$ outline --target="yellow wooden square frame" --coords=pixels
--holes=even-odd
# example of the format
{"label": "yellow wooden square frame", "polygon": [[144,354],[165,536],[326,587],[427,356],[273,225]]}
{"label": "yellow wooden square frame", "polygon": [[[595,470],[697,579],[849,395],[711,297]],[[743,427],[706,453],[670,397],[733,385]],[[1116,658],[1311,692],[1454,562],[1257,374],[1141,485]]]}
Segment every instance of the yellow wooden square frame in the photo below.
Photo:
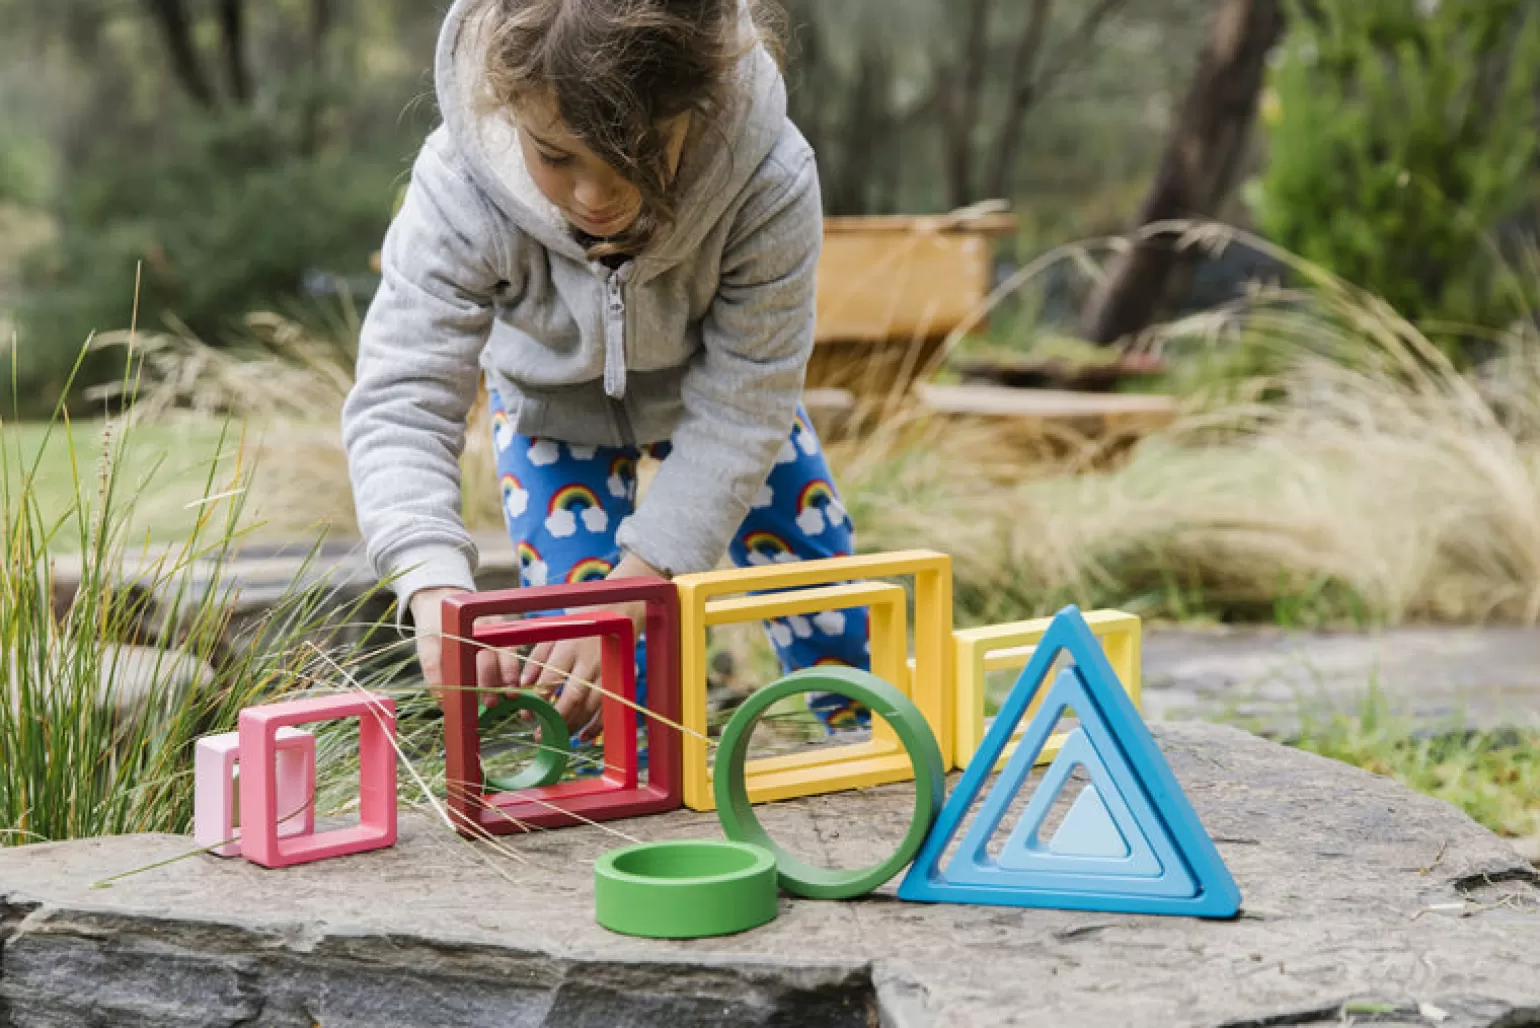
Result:
{"label": "yellow wooden square frame", "polygon": [[[714,810],[707,740],[707,674],[706,629],[712,625],[822,610],[870,605],[873,672],[906,692],[926,716],[950,767],[953,731],[952,577],[950,557],[930,551],[907,551],[782,564],[679,576],[681,649],[684,803],[693,810]],[[761,802],[904,781],[912,777],[913,769],[901,745],[879,717],[869,743],[832,747],[749,762],[747,779],[751,801]],[[904,606],[891,607],[895,586],[861,580],[903,576],[914,578],[915,605],[913,670],[905,662]],[[815,591],[808,587],[855,582]]]}
{"label": "yellow wooden square frame", "polygon": [[[957,768],[965,768],[979,747],[985,732],[986,672],[1025,667],[1052,621],[1053,617],[955,631],[956,670],[955,674],[954,755]],[[1112,667],[1137,709],[1141,709],[1141,618],[1116,610],[1096,610],[1083,615],[1094,636],[1100,641]],[[1041,692],[1000,757],[1000,764],[1007,759],[1030,718],[1037,710]],[[1051,761],[1062,745],[1067,733],[1054,733],[1045,747],[1039,761]]]}

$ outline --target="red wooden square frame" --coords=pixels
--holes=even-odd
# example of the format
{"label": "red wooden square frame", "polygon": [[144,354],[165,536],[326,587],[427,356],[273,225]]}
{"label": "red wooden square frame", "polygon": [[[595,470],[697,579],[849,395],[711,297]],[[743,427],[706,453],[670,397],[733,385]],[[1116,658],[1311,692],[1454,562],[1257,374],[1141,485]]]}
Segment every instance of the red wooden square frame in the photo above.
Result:
{"label": "red wooden square frame", "polygon": [[[470,838],[662,813],[682,806],[682,746],[677,727],[680,717],[678,594],[671,582],[621,579],[617,580],[457,595],[445,599],[443,607],[443,700],[446,741],[447,804],[458,831]],[[603,776],[512,794],[486,794],[480,756],[476,651],[485,646],[520,645],[547,639],[606,635],[605,688],[615,692],[609,650],[616,645],[616,634],[600,631],[607,618],[579,615],[477,627],[478,619],[640,602],[646,605],[648,775],[646,785],[640,785],[630,707],[606,698],[603,708],[606,771]],[[622,663],[634,702],[634,644],[628,644]]]}
{"label": "red wooden square frame", "polygon": [[[474,750],[450,766],[464,766],[465,777],[458,780],[473,784],[479,832],[494,833],[500,823],[506,831],[519,831],[529,827],[552,827],[551,818],[561,819],[566,811],[595,820],[587,805],[637,788],[639,777],[634,711],[636,698],[635,633],[630,618],[617,613],[597,612],[584,615],[557,615],[475,628],[473,651],[482,647],[503,648],[594,637],[602,639],[601,684],[607,694],[602,698],[603,772],[601,776],[513,792],[488,793],[480,753],[479,729],[469,736]],[[483,694],[460,689],[467,700],[453,716],[445,703],[446,751],[466,746],[467,735],[457,730],[467,718],[475,729]],[[457,824],[463,824],[461,812],[455,811]],[[561,823],[579,823],[570,816]]]}

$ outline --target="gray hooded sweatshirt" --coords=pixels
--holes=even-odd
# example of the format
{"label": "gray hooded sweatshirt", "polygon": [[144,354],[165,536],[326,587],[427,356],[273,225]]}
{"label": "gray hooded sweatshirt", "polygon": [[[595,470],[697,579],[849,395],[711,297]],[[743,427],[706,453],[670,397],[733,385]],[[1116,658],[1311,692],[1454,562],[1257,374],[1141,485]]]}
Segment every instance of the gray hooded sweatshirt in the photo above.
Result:
{"label": "gray hooded sweatshirt", "polygon": [[[478,107],[483,0],[457,0],[442,30],[435,71],[443,122],[418,155],[402,208],[387,234],[382,253],[383,281],[363,324],[355,385],[343,411],[343,431],[358,517],[376,573],[392,577],[403,607],[419,589],[442,586],[472,589],[475,551],[461,518],[460,456],[480,374],[501,395],[516,432],[578,444],[616,446],[671,440],[672,450],[637,510],[617,530],[621,547],[670,574],[709,570],[721,559],[791,429],[813,340],[815,273],[822,233],[820,196],[812,150],[786,117],[785,85],[770,54],[757,45],[738,63],[736,100],[713,125],[692,128],[677,176],[679,218],[642,253],[616,271],[589,260],[558,212],[537,190],[522,160],[510,116]],[[745,10],[741,30],[753,31]]]}

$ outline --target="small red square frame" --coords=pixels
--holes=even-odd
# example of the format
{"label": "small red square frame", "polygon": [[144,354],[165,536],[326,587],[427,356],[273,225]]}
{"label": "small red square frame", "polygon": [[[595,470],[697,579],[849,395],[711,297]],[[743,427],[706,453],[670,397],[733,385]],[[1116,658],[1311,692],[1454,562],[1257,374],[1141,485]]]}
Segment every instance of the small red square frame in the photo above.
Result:
{"label": "small red square frame", "polygon": [[[682,749],[677,727],[680,716],[678,600],[676,587],[666,581],[618,580],[467,594],[446,598],[443,608],[443,699],[446,746],[447,806],[458,831],[467,836],[496,835],[667,812],[682,806]],[[478,619],[640,602],[646,605],[648,774],[646,785],[640,784],[631,706],[606,698],[603,707],[606,770],[603,776],[510,794],[487,794],[480,757],[479,698],[475,653],[485,646],[521,645],[548,639],[599,636],[606,638],[604,688],[634,697],[634,645],[629,620],[616,615],[625,631],[604,631],[615,623],[610,616],[561,616],[477,627]],[[619,657],[620,681],[612,667]]]}

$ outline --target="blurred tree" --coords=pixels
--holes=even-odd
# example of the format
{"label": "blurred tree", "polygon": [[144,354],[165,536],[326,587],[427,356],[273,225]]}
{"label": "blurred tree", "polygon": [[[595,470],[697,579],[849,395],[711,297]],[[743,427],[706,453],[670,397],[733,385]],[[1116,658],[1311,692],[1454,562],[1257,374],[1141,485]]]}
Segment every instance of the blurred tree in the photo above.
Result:
{"label": "blurred tree", "polygon": [[219,24],[227,87],[230,97],[238,103],[244,104],[250,101],[252,89],[251,75],[246,52],[246,16],[244,0],[217,0],[217,16]]}
{"label": "blurred tree", "polygon": [[160,33],[176,80],[189,97],[200,106],[211,109],[215,103],[215,94],[205,72],[193,36],[193,23],[184,0],[143,0],[148,15]]}
{"label": "blurred tree", "polygon": [[1375,294],[1452,346],[1456,338],[1482,335],[1534,310],[1536,298],[1510,269],[1493,231],[1534,200],[1535,170],[1540,151],[1536,112],[1540,83],[1540,9],[1530,0],[1484,0],[1480,3],[1424,0],[1313,0],[1296,20],[1272,77],[1277,110],[1270,126],[1271,160],[1258,194],[1258,217],[1263,228],[1281,244]]}
{"label": "blurred tree", "polygon": [[1083,3],[1035,0],[1022,3],[970,0],[957,4],[933,0],[783,0],[792,30],[789,76],[793,118],[818,149],[829,213],[876,213],[917,202],[955,207],[997,197],[1010,198],[1018,187],[1028,122],[1047,100],[1085,86],[1074,77],[1087,71],[1120,26],[1132,33],[1170,24],[1175,36],[1194,5],[1187,0],[1087,0]]}
{"label": "blurred tree", "polygon": [[[1048,47],[1056,14],[1056,0],[1030,0],[1014,42],[1002,46],[1008,36],[991,28],[995,0],[969,0],[961,45],[935,66],[936,101],[946,150],[947,190],[950,204],[957,208],[978,200],[1005,196],[1011,184],[1023,127],[1032,109],[1049,95],[1067,71],[1086,59],[1107,19],[1127,6],[1127,0],[1092,0],[1064,34]],[[986,83],[996,81],[1003,87],[993,107],[985,102]],[[990,155],[982,170],[975,170],[981,151]]]}
{"label": "blurred tree", "polygon": [[[1283,32],[1284,16],[1279,0],[1226,0],[1212,19],[1210,32],[1159,168],[1137,218],[1140,226],[1173,219],[1215,217],[1234,188],[1245,156],[1264,79],[1267,58]],[[1128,254],[1115,261],[1106,279],[1093,296],[1082,320],[1081,333],[1089,340],[1107,344],[1143,330],[1156,315],[1182,257],[1163,238],[1138,239]]]}

